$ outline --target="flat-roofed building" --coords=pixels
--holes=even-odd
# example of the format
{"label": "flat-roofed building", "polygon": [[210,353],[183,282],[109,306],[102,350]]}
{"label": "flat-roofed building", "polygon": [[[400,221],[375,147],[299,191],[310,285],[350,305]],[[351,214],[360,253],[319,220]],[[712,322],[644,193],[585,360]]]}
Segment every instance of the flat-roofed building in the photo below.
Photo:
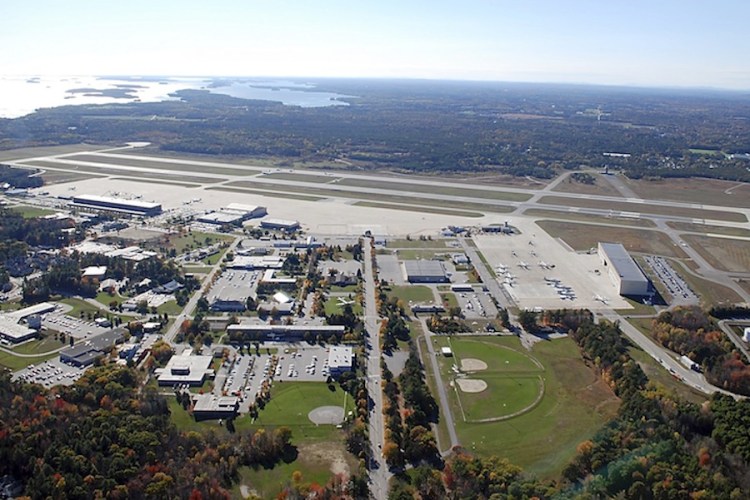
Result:
{"label": "flat-roofed building", "polygon": [[303,338],[307,332],[315,336],[321,335],[325,338],[331,335],[336,335],[341,336],[345,331],[345,327],[341,325],[274,325],[244,322],[227,326],[227,332],[231,334],[232,332],[246,333],[259,339],[273,339],[282,340]]}
{"label": "flat-roofed building", "polygon": [[218,211],[216,212],[210,212],[202,215],[197,218],[197,221],[210,224],[221,225],[240,225],[244,219],[242,214],[234,213],[230,213],[222,211]]}
{"label": "flat-roofed building", "polygon": [[165,368],[156,370],[158,384],[161,386],[166,386],[186,384],[192,386],[199,386],[203,384],[206,378],[213,375],[213,371],[210,367],[213,360],[213,356],[206,356],[186,354],[175,355],[170,358]]}
{"label": "flat-roofed building", "polygon": [[281,230],[289,232],[295,231],[300,228],[300,223],[296,221],[280,219],[263,219],[260,224],[261,227],[267,229],[272,229]]}
{"label": "flat-roofed building", "polygon": [[284,258],[276,255],[236,255],[233,261],[226,262],[226,267],[229,269],[244,269],[248,270],[265,269],[279,269],[283,266]]}
{"label": "flat-roofed building", "polygon": [[86,367],[91,365],[98,359],[106,355],[114,346],[122,341],[124,337],[124,329],[117,329],[97,335],[91,337],[84,341],[64,349],[60,353],[60,361],[81,367]]}
{"label": "flat-roofed building", "polygon": [[608,275],[618,290],[620,295],[638,296],[647,295],[649,292],[649,281],[641,269],[629,254],[622,244],[616,243],[606,243],[598,242],[598,254],[607,270]]}
{"label": "flat-roofed building", "polygon": [[442,262],[437,260],[407,260],[403,262],[407,281],[414,283],[439,283],[448,281],[445,268]]}
{"label": "flat-roofed building", "polygon": [[262,206],[248,205],[237,203],[231,203],[221,210],[228,213],[236,213],[241,214],[244,220],[261,217],[267,215],[267,208]]}
{"label": "flat-roofed building", "polygon": [[330,375],[335,378],[347,371],[352,371],[354,356],[352,347],[348,346],[331,346],[329,349],[328,364]]}
{"label": "flat-roofed building", "polygon": [[213,419],[224,419],[236,416],[239,408],[239,398],[235,396],[219,396],[212,394],[196,394],[192,396],[193,406],[192,411],[194,419],[197,421]]}
{"label": "flat-roofed building", "polygon": [[130,200],[112,197],[85,194],[72,197],[72,204],[78,206],[138,215],[154,216],[159,214],[163,211],[161,204],[136,200]]}
{"label": "flat-roofed building", "polygon": [[[5,343],[12,344],[16,344],[36,337],[41,326],[41,315],[48,312],[55,310],[56,306],[55,304],[45,302],[7,313],[0,313],[0,337]],[[25,320],[27,325],[21,324]]]}

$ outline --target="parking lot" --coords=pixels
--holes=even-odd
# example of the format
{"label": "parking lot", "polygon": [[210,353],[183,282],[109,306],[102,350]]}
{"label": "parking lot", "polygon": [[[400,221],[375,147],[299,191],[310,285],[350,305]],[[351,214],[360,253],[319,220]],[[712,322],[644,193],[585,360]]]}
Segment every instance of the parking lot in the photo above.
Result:
{"label": "parking lot", "polygon": [[497,315],[498,311],[491,299],[488,292],[474,290],[474,292],[453,292],[466,319],[494,319]]}
{"label": "parking lot", "polygon": [[[305,346],[282,344],[268,344],[259,349],[258,353],[244,354],[238,353],[232,364],[222,366],[216,376],[216,381],[213,393],[218,394],[224,393],[241,397],[240,412],[246,412],[260,390],[265,380],[271,383],[282,383],[286,381],[325,382],[329,374],[328,365],[328,348],[319,346]],[[275,354],[268,354],[266,347],[278,349]]]}
{"label": "parking lot", "polygon": [[44,328],[71,336],[76,339],[82,339],[105,332],[110,331],[110,327],[98,326],[95,322],[69,316],[59,309],[44,315],[42,323]]}
{"label": "parking lot", "polygon": [[679,275],[663,257],[651,256],[646,256],[645,260],[648,265],[653,271],[666,288],[675,303],[681,304],[692,303],[697,303],[699,300],[696,294],[691,290],[689,286]]}
{"label": "parking lot", "polygon": [[58,358],[54,358],[37,365],[30,365],[25,368],[14,373],[13,380],[23,380],[32,383],[36,383],[48,388],[58,385],[71,385],[83,375],[85,369],[65,364]]}

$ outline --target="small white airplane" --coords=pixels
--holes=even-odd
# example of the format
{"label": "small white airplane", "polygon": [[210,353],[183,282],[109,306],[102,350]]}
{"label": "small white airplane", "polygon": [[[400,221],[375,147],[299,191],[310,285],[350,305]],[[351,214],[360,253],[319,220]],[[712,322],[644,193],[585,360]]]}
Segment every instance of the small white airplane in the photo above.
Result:
{"label": "small white airplane", "polygon": [[543,261],[540,261],[538,265],[543,269],[551,269],[551,265]]}
{"label": "small white airplane", "polygon": [[518,266],[526,270],[529,270],[529,264],[523,261],[520,261],[518,264]]}
{"label": "small white airplane", "polygon": [[347,299],[343,297],[339,297],[337,300],[339,305],[342,306],[354,304],[355,301],[353,300],[347,300]]}
{"label": "small white airplane", "polygon": [[560,280],[556,278],[552,278],[544,277],[544,280],[549,283],[559,283],[560,281]]}
{"label": "small white airplane", "polygon": [[598,301],[605,305],[609,304],[608,303],[608,299],[605,298],[598,294],[597,294],[593,296],[594,301]]}

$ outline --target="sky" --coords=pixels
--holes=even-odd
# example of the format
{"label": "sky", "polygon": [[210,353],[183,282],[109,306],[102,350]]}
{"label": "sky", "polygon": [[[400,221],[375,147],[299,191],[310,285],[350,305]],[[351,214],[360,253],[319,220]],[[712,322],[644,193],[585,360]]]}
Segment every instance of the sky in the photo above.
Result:
{"label": "sky", "polygon": [[367,0],[148,0],[9,0],[0,2],[0,72],[1,76],[116,75],[292,77],[364,77],[583,83],[617,85],[720,88],[750,90],[750,0]]}

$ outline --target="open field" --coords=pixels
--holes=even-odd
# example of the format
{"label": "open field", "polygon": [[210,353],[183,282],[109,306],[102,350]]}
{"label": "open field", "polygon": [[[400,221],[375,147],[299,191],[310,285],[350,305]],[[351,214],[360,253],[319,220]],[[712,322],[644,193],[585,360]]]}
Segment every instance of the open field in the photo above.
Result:
{"label": "open field", "polygon": [[653,180],[631,180],[623,177],[623,181],[634,191],[644,199],[665,200],[710,205],[715,205],[719,204],[724,206],[744,208],[750,208],[750,184],[703,178],[694,178],[686,179],[676,178]]}
{"label": "open field", "polygon": [[109,314],[111,318],[118,317],[122,318],[124,322],[130,321],[128,317],[124,315],[118,315],[104,309],[99,308],[83,300],[75,298],[67,298],[60,300],[61,303],[66,304],[73,308],[65,314],[75,318],[80,318],[82,313],[85,315],[91,314],[92,316],[99,312],[101,315],[105,316]]}
{"label": "open field", "polygon": [[[339,298],[344,298],[348,302],[350,301],[344,297],[331,297],[326,301],[324,306],[326,315],[337,314],[342,313],[344,306],[340,300],[339,302]],[[351,303],[352,310],[355,315],[362,315],[363,311],[362,305],[355,301]]]}
{"label": "open field", "polygon": [[323,184],[327,183],[338,182],[342,178],[333,176],[310,175],[302,173],[287,173],[281,172],[279,173],[273,173],[264,175],[262,178],[274,180],[284,180],[304,182],[317,183]]}
{"label": "open field", "polygon": [[439,254],[444,254],[446,251],[438,251],[423,249],[400,249],[396,251],[397,255],[400,260],[415,260],[419,259],[426,260],[433,260]]}
{"label": "open field", "polygon": [[713,210],[705,210],[697,208],[676,207],[643,203],[615,202],[582,198],[571,198],[552,196],[544,196],[538,201],[542,204],[547,204],[625,212],[680,217],[690,217],[696,219],[711,219],[732,222],[747,222],[747,218],[743,214],[736,212]]}
{"label": "open field", "polygon": [[177,235],[171,234],[157,240],[152,240],[147,243],[146,248],[148,250],[159,251],[160,246],[166,248],[167,250],[174,249],[178,255],[188,251],[209,246],[218,242],[225,241],[230,241],[234,238],[231,236],[193,231]]}
{"label": "open field", "polygon": [[53,171],[47,170],[42,176],[45,185],[57,184],[61,183],[74,182],[99,177],[106,177],[97,175],[72,172],[58,171]]}
{"label": "open field", "polygon": [[417,212],[458,216],[469,217],[482,217],[483,213],[457,210],[443,209],[435,207],[422,206],[418,205],[409,205],[386,203],[360,201],[354,203],[354,205],[366,207],[384,208],[388,209],[405,211],[410,212]]}
{"label": "open field", "polygon": [[[463,446],[469,450],[485,456],[500,455],[543,479],[557,477],[562,469],[575,453],[576,446],[582,441],[589,438],[616,413],[619,401],[605,384],[584,364],[574,343],[568,339],[559,339],[554,341],[536,344],[530,355],[540,362],[543,368],[537,373],[543,378],[545,392],[538,405],[529,411],[508,420],[484,423],[467,423],[462,420],[454,391],[450,390],[449,395],[459,437]],[[475,337],[476,341],[493,346],[516,351],[523,356],[526,352],[516,337]],[[449,366],[454,362],[448,358],[441,358],[443,377],[449,376]],[[472,354],[487,362],[489,367],[493,359],[480,349]],[[437,347],[447,345],[448,339],[444,337],[434,338]],[[506,392],[499,397],[504,398],[510,397]],[[527,372],[527,376],[537,376],[532,372]],[[482,372],[478,372],[477,378],[482,378]],[[455,344],[457,336],[450,340]],[[472,339],[461,336],[461,340]]]}
{"label": "open field", "polygon": [[687,271],[687,264],[693,263],[693,261],[682,261],[674,259],[670,259],[671,265],[680,275],[690,287],[701,299],[704,304],[733,303],[741,302],[742,298],[733,290],[717,283],[700,278]]}
{"label": "open field", "polygon": [[748,272],[750,269],[750,240],[740,240],[725,238],[715,238],[706,236],[692,235],[681,235],[710,265],[717,269],[730,272]]}
{"label": "open field", "polygon": [[631,252],[652,254],[683,258],[686,256],[683,250],[675,245],[667,235],[659,231],[648,230],[648,232],[636,229],[611,227],[588,224],[573,223],[547,220],[537,221],[538,225],[553,237],[558,237],[565,241],[569,246],[578,251],[583,251],[596,247],[598,242],[618,242],[623,244],[627,250]]}
{"label": "open field", "polygon": [[164,181],[149,179],[151,180],[144,179],[121,177],[114,177],[113,180],[121,180],[137,182],[153,184],[159,184],[177,186],[185,187],[190,188],[196,188],[201,186],[201,184],[189,183],[185,182],[169,181]]}
{"label": "open field", "polygon": [[600,174],[591,173],[595,180],[594,184],[587,184],[573,180],[570,176],[555,187],[553,191],[575,194],[586,194],[608,196],[621,196],[618,190]]}
{"label": "open field", "polygon": [[733,227],[719,226],[707,224],[700,224],[672,221],[668,221],[666,224],[670,227],[677,230],[682,231],[704,233],[715,234],[729,236],[736,236],[750,238],[750,230]]}
{"label": "open field", "polygon": [[52,351],[68,345],[55,339],[53,335],[48,336],[40,339],[27,342],[15,347],[12,349],[15,353],[24,354],[34,354],[45,355]]}
{"label": "open field", "polygon": [[20,357],[0,350],[0,367],[4,367],[12,371],[16,371],[26,367],[31,364],[38,364],[55,357],[59,355],[56,353],[41,355],[37,357]]}
{"label": "open field", "polygon": [[479,203],[441,200],[433,201],[427,198],[411,197],[406,194],[402,196],[352,191],[338,188],[296,187],[250,181],[234,181],[226,184],[226,186],[264,189],[285,192],[291,192],[296,193],[301,191],[307,194],[317,195],[332,198],[345,198],[359,200],[371,200],[379,202],[390,202],[410,204],[421,204],[425,206],[432,206],[470,210],[477,210],[483,212],[509,213],[514,209],[510,206],[487,205]]}
{"label": "open field", "polygon": [[11,207],[11,210],[15,212],[20,214],[23,218],[27,219],[40,217],[56,213],[55,210],[46,209],[37,207],[21,205]]}
{"label": "open field", "polygon": [[105,164],[115,166],[122,166],[153,169],[168,170],[177,172],[206,173],[231,176],[245,176],[256,175],[260,172],[254,169],[246,169],[232,168],[228,165],[225,167],[219,166],[197,165],[189,163],[179,163],[159,161],[153,160],[153,161],[130,157],[121,153],[116,157],[103,156],[97,155],[82,154],[65,158],[66,160]]}
{"label": "open field", "polygon": [[53,146],[41,146],[24,148],[12,149],[0,151],[0,161],[11,161],[25,158],[57,155],[87,151],[94,151],[114,147],[109,145],[73,144]]}
{"label": "open field", "polygon": [[429,287],[421,285],[407,285],[405,286],[392,286],[387,293],[390,296],[395,296],[407,303],[412,302],[430,302],[434,301],[434,296],[432,291]]}
{"label": "open field", "polygon": [[179,182],[190,182],[204,184],[222,182],[228,179],[221,178],[205,177],[175,173],[175,174],[135,171],[130,171],[114,168],[109,169],[105,167],[94,167],[78,165],[70,165],[48,161],[33,161],[24,163],[27,165],[48,169],[59,170],[69,172],[80,172],[107,175],[121,175],[127,171],[129,181],[131,177],[137,178],[150,179],[158,179]]}
{"label": "open field", "polygon": [[485,199],[509,201],[527,201],[531,196],[523,193],[482,190],[457,187],[436,186],[413,183],[391,182],[384,180],[373,180],[365,179],[345,178],[338,182],[339,185],[348,186],[410,192],[427,193],[452,196],[459,196]]}
{"label": "open field", "polygon": [[387,241],[387,247],[392,248],[424,249],[445,249],[447,246],[447,240],[443,239],[395,239]]}
{"label": "open field", "polygon": [[621,217],[615,216],[609,217],[601,215],[588,214],[576,212],[569,212],[546,209],[528,209],[524,211],[524,215],[535,217],[540,217],[562,219],[581,222],[596,223],[600,223],[610,225],[619,225],[632,226],[641,228],[656,227],[655,223],[649,219],[636,218],[630,217]]}
{"label": "open field", "polygon": [[[422,363],[424,367],[426,383],[429,387],[431,393],[434,397],[438,402],[438,393],[437,384],[433,370],[432,363],[428,360],[424,358],[428,356],[428,351],[426,345],[426,341],[423,335],[420,321],[412,321],[408,323],[410,329],[412,338],[416,340],[422,355]],[[450,437],[445,418],[439,418],[437,425],[437,432],[436,437],[438,442],[438,446],[442,452],[450,448]],[[442,406],[440,410],[442,413]]]}
{"label": "open field", "polygon": [[310,196],[301,194],[255,189],[239,188],[217,187],[207,187],[206,191],[220,191],[236,193],[256,194],[268,197],[292,199],[306,201],[319,201],[325,199],[325,198],[317,196]]}

